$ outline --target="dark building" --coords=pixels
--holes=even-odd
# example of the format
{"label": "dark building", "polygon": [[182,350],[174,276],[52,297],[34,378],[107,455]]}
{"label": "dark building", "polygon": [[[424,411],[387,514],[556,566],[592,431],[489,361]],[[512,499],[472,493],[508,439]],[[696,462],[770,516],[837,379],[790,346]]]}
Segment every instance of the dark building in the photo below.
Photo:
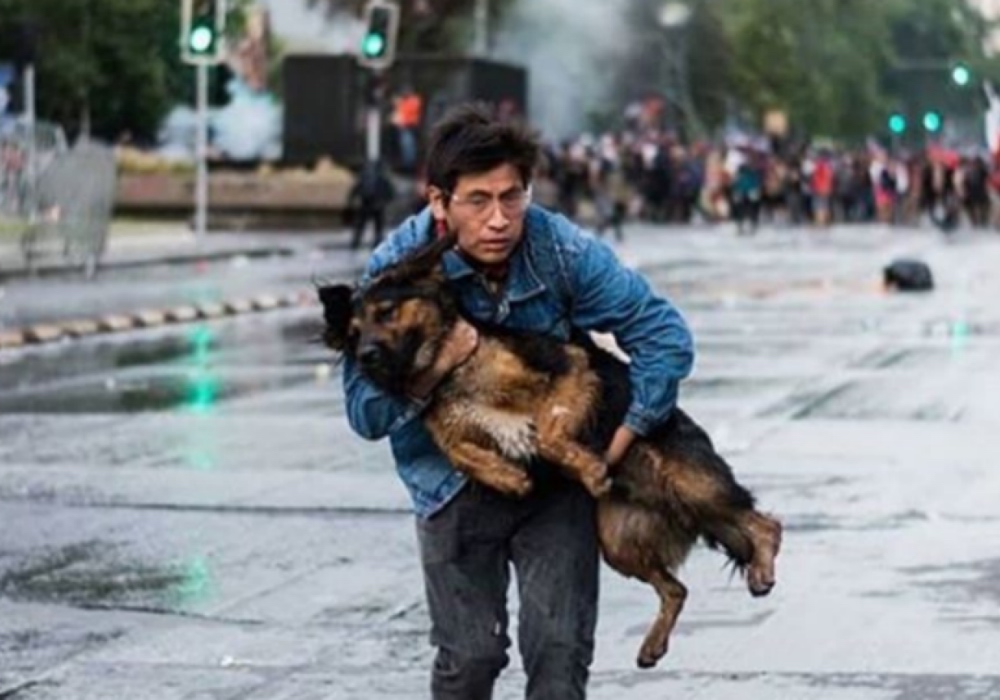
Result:
{"label": "dark building", "polygon": [[384,123],[382,151],[390,163],[396,162],[398,156],[389,119],[392,108],[392,96],[405,86],[411,86],[423,99],[423,117],[421,131],[421,145],[431,125],[452,105],[469,100],[484,101],[507,113],[527,116],[527,72],[520,67],[488,60],[460,57],[401,56],[386,74],[382,85],[373,87],[367,71],[359,67],[353,55],[302,54],[286,57],[283,68],[284,116],[283,140],[284,160],[291,164],[313,164],[319,157],[327,156],[340,163],[355,167],[363,160],[365,153],[365,113],[369,91],[376,87],[382,96]]}

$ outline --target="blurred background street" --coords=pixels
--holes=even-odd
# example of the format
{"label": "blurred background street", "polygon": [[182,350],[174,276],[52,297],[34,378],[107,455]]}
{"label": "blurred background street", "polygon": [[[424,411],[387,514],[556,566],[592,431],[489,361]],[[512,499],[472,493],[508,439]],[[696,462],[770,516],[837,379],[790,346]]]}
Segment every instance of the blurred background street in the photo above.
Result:
{"label": "blurred background street", "polygon": [[[691,591],[669,654],[654,671],[638,671],[634,659],[657,602],[649,590],[605,568],[591,697],[602,700],[639,698],[901,700],[1000,698],[1000,522],[995,507],[1000,485],[1000,129],[998,3],[985,0],[638,0],[592,3],[552,0],[0,0],[0,700],[181,699],[408,700],[425,697],[432,654],[412,514],[387,444],[362,441],[346,424],[339,366],[321,344],[316,282],[356,280],[381,232],[357,226],[371,206],[392,226],[423,206],[423,160],[431,126],[451,105],[474,99],[537,128],[546,150],[532,189],[535,202],[579,220],[678,305],[694,329],[699,359],[680,399],[786,530],[775,593],[753,600],[717,554],[699,548],[679,576]],[[883,269],[900,260],[927,266],[934,288],[886,287]],[[520,698],[525,678],[514,653],[497,697]]]}

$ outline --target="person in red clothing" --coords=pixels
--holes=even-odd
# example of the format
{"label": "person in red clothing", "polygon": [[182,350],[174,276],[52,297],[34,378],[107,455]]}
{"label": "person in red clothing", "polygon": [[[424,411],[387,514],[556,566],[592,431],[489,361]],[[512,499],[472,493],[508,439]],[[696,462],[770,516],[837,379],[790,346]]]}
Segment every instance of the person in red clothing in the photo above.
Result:
{"label": "person in red clothing", "polygon": [[814,222],[818,225],[827,227],[831,221],[831,205],[834,188],[834,168],[828,153],[822,152],[816,162],[811,177],[811,188],[813,199]]}
{"label": "person in red clothing", "polygon": [[990,215],[990,225],[995,229],[1000,230],[1000,147],[992,156],[992,167],[990,168],[989,183]]}
{"label": "person in red clothing", "polygon": [[418,135],[422,119],[423,107],[423,101],[420,95],[411,87],[406,85],[394,102],[394,108],[392,121],[397,131],[402,169],[407,172],[412,172],[417,165],[419,140]]}

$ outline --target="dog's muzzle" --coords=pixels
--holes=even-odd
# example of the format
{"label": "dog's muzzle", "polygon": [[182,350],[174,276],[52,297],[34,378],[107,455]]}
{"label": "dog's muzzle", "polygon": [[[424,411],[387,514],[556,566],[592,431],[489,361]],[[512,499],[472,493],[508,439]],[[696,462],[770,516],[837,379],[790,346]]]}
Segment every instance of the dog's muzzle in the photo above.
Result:
{"label": "dog's muzzle", "polygon": [[400,357],[380,344],[372,343],[359,348],[356,356],[359,368],[368,379],[381,388],[391,393],[396,394],[402,393],[406,382],[406,373],[407,363]]}
{"label": "dog's muzzle", "polygon": [[361,369],[365,372],[378,371],[379,368],[387,364],[387,353],[385,349],[376,344],[368,344],[359,348],[357,352],[357,360]]}

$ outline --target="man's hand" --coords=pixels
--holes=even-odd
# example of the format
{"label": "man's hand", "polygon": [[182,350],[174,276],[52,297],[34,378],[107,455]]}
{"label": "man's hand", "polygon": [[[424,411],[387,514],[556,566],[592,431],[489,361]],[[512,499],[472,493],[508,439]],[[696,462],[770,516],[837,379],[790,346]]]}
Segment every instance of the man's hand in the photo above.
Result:
{"label": "man's hand", "polygon": [[460,319],[445,339],[433,365],[415,378],[411,383],[408,392],[412,398],[421,400],[426,398],[434,389],[450,372],[463,363],[473,354],[478,346],[479,336],[475,328],[467,322]]}
{"label": "man's hand", "polygon": [[629,427],[622,425],[616,431],[612,439],[605,456],[605,460],[610,467],[613,467],[621,461],[637,437],[636,433]]}

